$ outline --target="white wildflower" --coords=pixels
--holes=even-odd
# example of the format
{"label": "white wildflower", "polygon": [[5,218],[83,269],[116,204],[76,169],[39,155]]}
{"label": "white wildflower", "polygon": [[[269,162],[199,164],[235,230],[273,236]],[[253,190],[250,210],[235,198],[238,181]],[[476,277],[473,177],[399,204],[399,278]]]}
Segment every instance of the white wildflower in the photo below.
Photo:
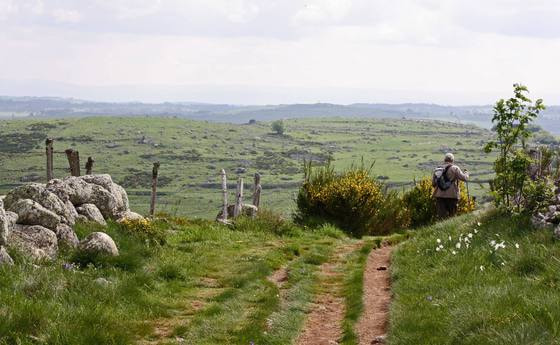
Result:
{"label": "white wildflower", "polygon": [[441,240],[438,238],[436,241],[438,244],[441,243]]}
{"label": "white wildflower", "polygon": [[473,235],[474,234],[470,233],[466,236],[468,236],[468,238],[473,238]]}
{"label": "white wildflower", "polygon": [[450,237],[449,235],[448,240],[451,241],[452,239],[451,235]]}
{"label": "white wildflower", "polygon": [[457,242],[459,243],[456,243],[455,247],[458,249],[462,248],[461,247],[461,242]]}
{"label": "white wildflower", "polygon": [[466,246],[467,250],[469,247],[469,243],[467,243]]}
{"label": "white wildflower", "polygon": [[491,246],[495,246],[496,242],[495,240],[492,240],[490,243]]}
{"label": "white wildflower", "polygon": [[501,265],[504,266],[505,266],[505,262],[502,262]]}
{"label": "white wildflower", "polygon": [[505,247],[505,242],[503,241],[500,243],[496,243],[494,247],[495,250],[497,250],[501,248],[505,248],[506,246]]}
{"label": "white wildflower", "polygon": [[453,250],[452,253],[454,255],[458,254]]}
{"label": "white wildflower", "polygon": [[444,247],[444,246],[440,244],[439,247],[441,249],[445,248]]}
{"label": "white wildflower", "polygon": [[477,229],[474,229],[474,232],[475,234],[479,232],[478,231]]}
{"label": "white wildflower", "polygon": [[479,222],[476,223],[478,224],[476,225],[481,226],[481,223]]}
{"label": "white wildflower", "polygon": [[485,267],[482,265],[478,268],[480,268],[480,271],[484,271]]}
{"label": "white wildflower", "polygon": [[439,247],[440,246],[436,247],[436,251],[438,251],[438,252],[442,249]]}
{"label": "white wildflower", "polygon": [[518,243],[515,243],[515,248],[518,249],[520,248],[518,247],[520,247]]}

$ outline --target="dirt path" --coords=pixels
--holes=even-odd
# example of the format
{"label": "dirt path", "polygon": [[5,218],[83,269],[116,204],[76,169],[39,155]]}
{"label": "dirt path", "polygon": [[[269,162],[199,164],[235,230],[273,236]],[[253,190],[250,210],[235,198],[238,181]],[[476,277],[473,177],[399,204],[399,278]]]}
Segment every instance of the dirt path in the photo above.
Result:
{"label": "dirt path", "polygon": [[387,330],[388,322],[390,299],[390,273],[389,269],[392,247],[383,247],[373,251],[369,254],[364,273],[364,291],[363,295],[364,309],[363,313],[356,327],[356,333],[358,336],[360,345],[383,344]]}
{"label": "dirt path", "polygon": [[341,265],[344,265],[344,259],[347,255],[361,246],[361,242],[356,244],[342,246],[336,249],[335,253],[329,262],[322,264],[320,268],[321,290],[314,302],[310,313],[309,313],[303,329],[296,342],[299,345],[322,345],[337,344],[342,335],[341,322],[344,316],[345,308],[345,301],[341,293],[342,285],[342,281],[341,277],[344,272],[340,272]]}

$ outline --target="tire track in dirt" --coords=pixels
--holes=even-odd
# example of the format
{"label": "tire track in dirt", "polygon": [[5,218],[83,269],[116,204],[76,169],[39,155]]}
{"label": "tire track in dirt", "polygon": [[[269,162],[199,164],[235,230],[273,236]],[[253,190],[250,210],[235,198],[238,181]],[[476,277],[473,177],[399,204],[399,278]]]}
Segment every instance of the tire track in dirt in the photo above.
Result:
{"label": "tire track in dirt", "polygon": [[311,311],[308,315],[302,331],[294,344],[301,345],[322,345],[337,344],[342,336],[342,327],[341,323],[344,317],[345,309],[345,300],[342,294],[343,276],[344,272],[341,272],[341,266],[345,264],[344,260],[347,255],[360,247],[363,243],[348,244],[338,247],[330,260],[320,266],[320,276],[321,290],[313,303]]}
{"label": "tire track in dirt", "polygon": [[393,247],[387,246],[378,249],[372,250],[368,257],[364,273],[363,298],[364,307],[363,312],[356,326],[356,333],[358,336],[360,345],[384,344],[388,325],[391,296],[390,287],[390,260]]}

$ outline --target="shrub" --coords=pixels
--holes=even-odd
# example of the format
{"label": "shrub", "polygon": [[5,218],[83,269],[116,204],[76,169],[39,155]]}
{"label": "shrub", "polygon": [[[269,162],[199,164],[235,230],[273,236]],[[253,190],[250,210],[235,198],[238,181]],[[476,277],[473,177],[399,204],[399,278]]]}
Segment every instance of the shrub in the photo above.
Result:
{"label": "shrub", "polygon": [[300,223],[310,224],[332,223],[353,236],[386,234],[409,225],[408,216],[397,193],[388,191],[386,187],[371,176],[370,169],[362,167],[352,167],[348,170],[337,174],[329,163],[324,167],[312,168],[310,164],[305,164],[305,181],[299,191],[297,198],[297,211],[294,219]]}
{"label": "shrub", "polygon": [[242,216],[236,219],[234,224],[236,231],[251,232],[269,232],[279,236],[296,234],[299,230],[292,222],[285,219],[279,214],[269,210],[264,209],[260,209],[255,218]]}
{"label": "shrub", "polygon": [[145,219],[132,220],[134,219],[127,219],[121,222],[120,226],[123,231],[131,234],[141,239],[148,244],[155,244],[162,245],[166,243],[166,229],[164,224],[151,220],[143,218]]}
{"label": "shrub", "polygon": [[274,132],[279,135],[283,135],[285,131],[285,128],[284,123],[282,120],[278,120],[273,122],[272,121],[271,127],[273,131]]}

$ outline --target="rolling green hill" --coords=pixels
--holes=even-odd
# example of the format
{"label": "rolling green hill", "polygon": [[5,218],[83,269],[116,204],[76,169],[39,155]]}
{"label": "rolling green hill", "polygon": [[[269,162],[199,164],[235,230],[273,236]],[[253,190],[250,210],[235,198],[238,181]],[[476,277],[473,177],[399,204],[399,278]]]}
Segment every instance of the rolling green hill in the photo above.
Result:
{"label": "rolling green hill", "polygon": [[[75,119],[24,120],[0,121],[0,195],[26,181],[45,181],[44,139],[48,137],[55,138],[55,178],[68,175],[65,149],[73,148],[79,151],[83,166],[88,156],[95,158],[94,173],[108,173],[129,192],[132,208],[141,212],[148,211],[150,182],[152,162],[161,161],[158,210],[194,217],[214,217],[220,206],[219,170],[223,168],[228,172],[232,190],[237,177],[243,177],[250,186],[254,172],[262,173],[264,191],[263,206],[287,213],[291,211],[294,195],[302,178],[302,164],[304,159],[320,164],[332,159],[336,167],[342,168],[361,162],[374,163],[374,174],[393,187],[404,188],[414,180],[430,173],[446,151],[455,152],[459,164],[467,168],[476,181],[486,181],[490,176],[493,158],[482,153],[481,148],[491,135],[490,131],[473,126],[426,120],[324,118],[286,120],[286,135],[273,134],[268,123],[262,123],[237,125],[158,117],[91,117]],[[482,196],[481,187],[473,181],[470,187],[473,195]],[[252,192],[248,186],[247,197]]]}

